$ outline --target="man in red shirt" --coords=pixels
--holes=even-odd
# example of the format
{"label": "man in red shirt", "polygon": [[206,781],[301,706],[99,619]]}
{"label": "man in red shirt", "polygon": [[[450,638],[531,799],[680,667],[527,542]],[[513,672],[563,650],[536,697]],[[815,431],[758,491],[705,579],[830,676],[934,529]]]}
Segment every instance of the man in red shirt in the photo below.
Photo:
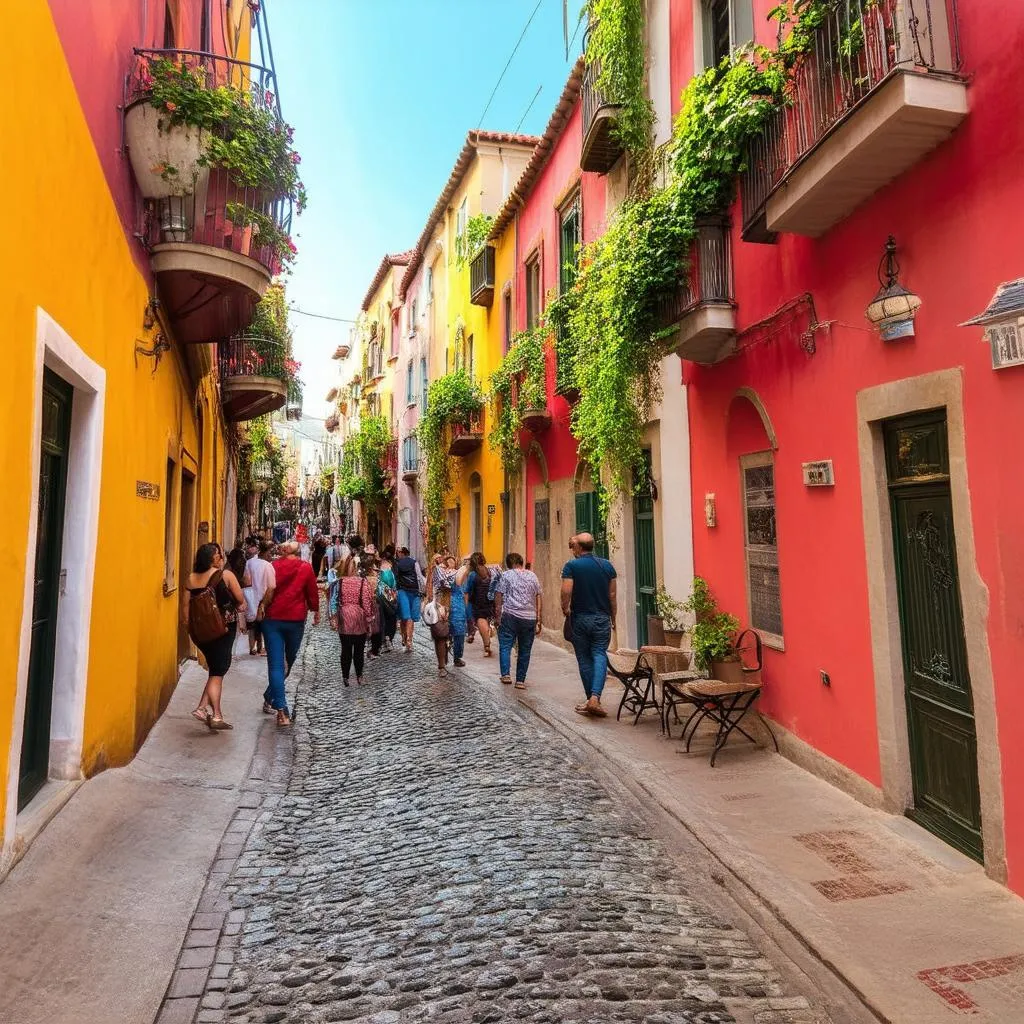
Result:
{"label": "man in red shirt", "polygon": [[275,585],[267,590],[258,608],[257,619],[261,622],[267,656],[269,683],[264,695],[264,713],[277,713],[277,725],[284,726],[292,724],[286,700],[284,681],[291,669],[302,641],[308,612],[313,612],[313,626],[319,625],[319,593],[315,576],[310,563],[299,557],[299,544],[293,541],[279,546],[280,557],[273,562]]}

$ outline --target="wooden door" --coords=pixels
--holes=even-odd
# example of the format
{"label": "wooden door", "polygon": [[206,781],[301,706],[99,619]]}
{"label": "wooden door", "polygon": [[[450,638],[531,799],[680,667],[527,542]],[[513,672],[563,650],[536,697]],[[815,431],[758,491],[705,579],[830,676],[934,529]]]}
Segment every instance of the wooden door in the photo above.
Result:
{"label": "wooden door", "polygon": [[983,856],[976,734],[958,578],[945,414],[940,411],[885,423],[885,437],[900,614],[905,690],[915,805],[908,815],[952,845],[980,861]]}
{"label": "wooden door", "polygon": [[18,810],[22,809],[40,789],[48,777],[49,750],[58,603],[60,594],[63,531],[73,388],[47,368],[44,372],[36,548],[35,557],[31,641],[18,792]]}
{"label": "wooden door", "polygon": [[593,490],[575,494],[575,533],[589,533],[595,537],[595,553],[601,557],[608,558],[607,532],[605,524],[600,512],[599,494]]}
{"label": "wooden door", "polygon": [[[655,595],[657,587],[655,539],[653,498],[648,488],[641,487],[634,499],[634,529],[637,632],[639,646],[646,644],[648,639],[647,616],[656,614]],[[649,449],[644,450],[643,463],[638,478],[647,482],[651,479],[651,453]]]}

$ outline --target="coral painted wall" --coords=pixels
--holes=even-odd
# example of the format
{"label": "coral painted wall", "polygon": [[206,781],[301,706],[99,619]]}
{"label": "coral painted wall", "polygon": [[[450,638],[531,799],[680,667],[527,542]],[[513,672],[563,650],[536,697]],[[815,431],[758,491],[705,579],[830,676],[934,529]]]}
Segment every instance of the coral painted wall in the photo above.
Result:
{"label": "coral painted wall", "polygon": [[[768,448],[763,426],[749,402],[735,395],[741,386],[757,391],[778,437],[775,466],[779,555],[785,650],[767,652],[764,709],[799,737],[878,786],[881,781],[868,607],[856,399],[863,388],[955,367],[963,373],[967,466],[978,570],[989,595],[988,632],[995,686],[1001,749],[1010,752],[1024,707],[1017,669],[1024,657],[1024,544],[1017,521],[1024,494],[1015,446],[1006,442],[1024,433],[1024,370],[994,371],[979,329],[956,326],[985,307],[999,282],[1024,275],[1020,241],[1024,218],[1024,128],[1016,111],[1024,86],[1024,65],[1002,59],[1024,45],[1024,13],[1011,16],[999,0],[959,5],[970,113],[952,137],[817,240],[782,234],[775,245],[746,244],[739,237],[740,210],[734,210],[733,249],[738,328],[742,331],[805,292],[812,294],[818,318],[832,325],[816,334],[816,353],[807,355],[792,330],[742,345],[737,356],[709,369],[685,363],[690,393],[696,567],[711,583],[723,607],[747,618],[738,455]],[[878,287],[876,269],[889,233],[897,237],[902,282],[923,297],[915,339],[886,343],[870,330],[863,313]],[[1010,885],[1024,892],[1024,762],[1004,755],[1002,777]],[[818,490],[803,487],[801,462],[828,458],[834,461],[836,487]],[[673,38],[674,81],[683,85],[692,63],[692,40]],[[718,526],[703,526],[704,493],[717,494]],[[820,685],[821,669],[831,673],[832,687]],[[774,29],[760,22],[765,42]]]}

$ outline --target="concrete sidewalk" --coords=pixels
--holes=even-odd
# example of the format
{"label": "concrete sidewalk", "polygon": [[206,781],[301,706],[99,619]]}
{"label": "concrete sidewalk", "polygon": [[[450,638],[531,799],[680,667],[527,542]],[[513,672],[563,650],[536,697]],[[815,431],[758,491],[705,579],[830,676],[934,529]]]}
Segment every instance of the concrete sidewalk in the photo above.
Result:
{"label": "concrete sidewalk", "polygon": [[0,1024],[153,1024],[223,834],[237,806],[261,730],[276,727],[260,710],[260,698],[266,683],[266,660],[239,656],[225,682],[224,711],[234,731],[212,734],[189,715],[207,678],[205,671],[193,664],[184,672],[168,707],[134,760],[124,768],[109,770],[82,784],[0,886]]}
{"label": "concrete sidewalk", "polygon": [[[688,756],[678,738],[666,739],[652,710],[634,727],[630,719],[614,720],[622,688],[612,679],[605,691],[606,720],[578,716],[572,707],[584,698],[573,656],[549,643],[535,644],[527,692],[499,687],[566,737],[606,758],[616,775],[689,829],[723,866],[721,882],[751,914],[763,920],[770,917],[832,971],[880,1020],[901,1024],[944,1024],[968,1016],[975,1022],[1024,1022],[1024,902],[985,876],[981,868],[906,819],[870,809],[782,757],[735,737],[719,756],[715,769],[709,767],[710,736],[701,730]],[[467,672],[487,684],[498,686],[497,657],[483,661],[479,643],[466,646]]]}

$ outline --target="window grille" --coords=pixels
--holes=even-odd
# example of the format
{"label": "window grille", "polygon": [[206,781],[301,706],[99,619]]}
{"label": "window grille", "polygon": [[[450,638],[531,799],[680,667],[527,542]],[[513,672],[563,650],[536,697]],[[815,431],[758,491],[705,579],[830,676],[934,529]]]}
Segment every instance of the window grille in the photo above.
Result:
{"label": "window grille", "polygon": [[741,470],[744,504],[744,538],[750,624],[753,628],[780,642],[783,635],[776,523],[776,502],[774,484],[774,467],[771,452],[741,457]]}

